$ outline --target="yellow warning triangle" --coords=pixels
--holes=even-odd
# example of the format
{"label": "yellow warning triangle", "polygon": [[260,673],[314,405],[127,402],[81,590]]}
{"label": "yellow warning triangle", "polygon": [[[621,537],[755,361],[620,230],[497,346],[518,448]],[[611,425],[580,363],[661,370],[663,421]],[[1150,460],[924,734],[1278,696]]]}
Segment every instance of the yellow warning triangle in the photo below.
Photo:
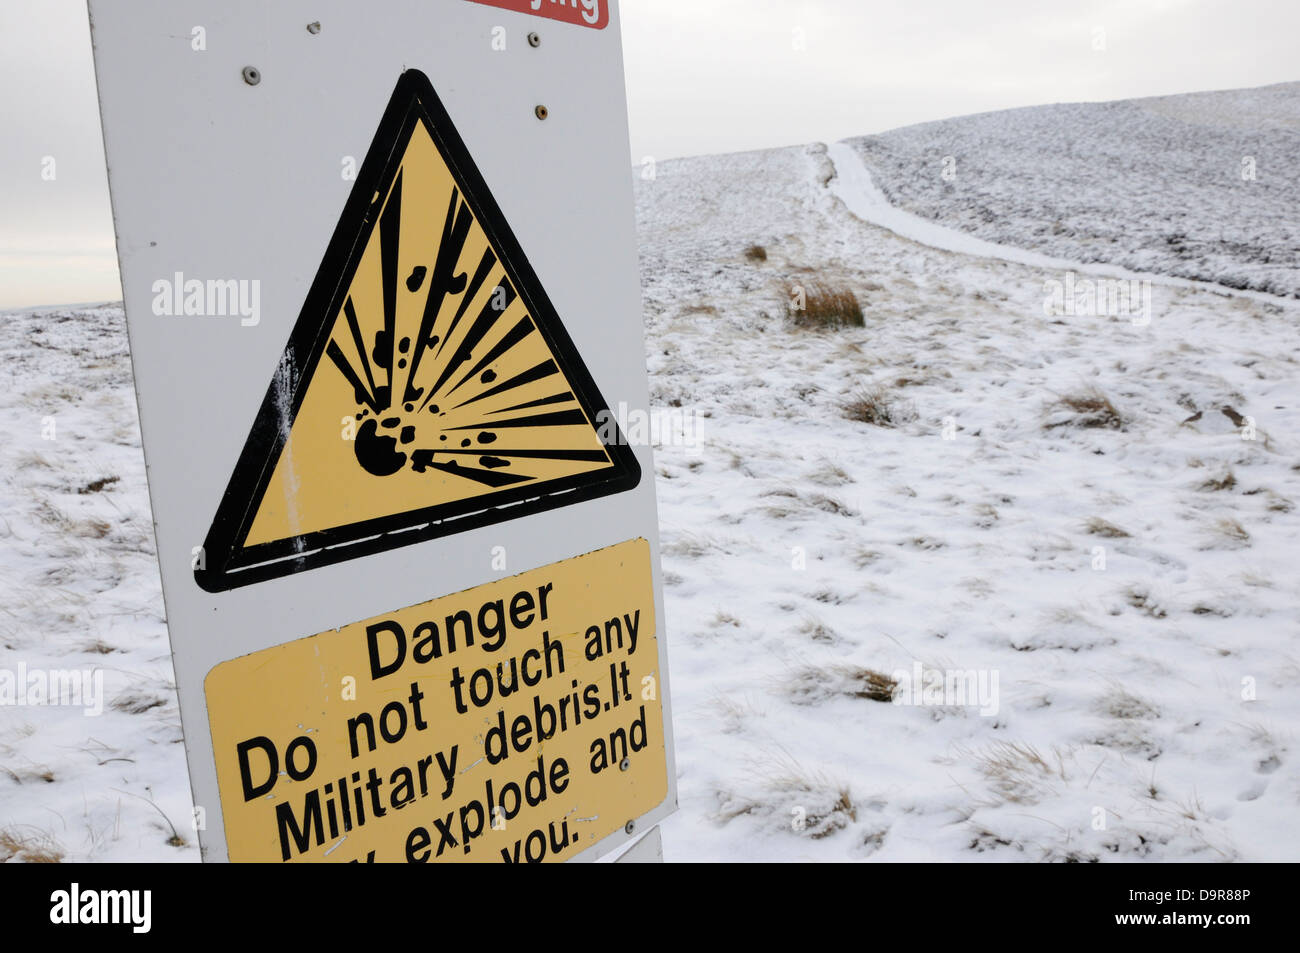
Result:
{"label": "yellow warning triangle", "polygon": [[632,488],[640,481],[637,462],[436,94],[423,73],[408,69],[399,81],[214,520],[195,579],[207,590],[220,591]]}

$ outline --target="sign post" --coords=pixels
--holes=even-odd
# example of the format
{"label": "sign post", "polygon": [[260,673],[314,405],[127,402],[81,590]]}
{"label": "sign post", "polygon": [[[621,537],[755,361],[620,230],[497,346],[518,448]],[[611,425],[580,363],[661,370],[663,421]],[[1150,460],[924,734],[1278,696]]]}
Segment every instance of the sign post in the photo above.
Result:
{"label": "sign post", "polygon": [[594,859],[640,837],[676,806],[651,449],[630,444],[619,418],[648,404],[617,10],[604,0],[393,0],[365,6],[342,0],[152,0],[130,4],[89,0],[123,287],[160,563],[200,840],[205,860],[413,862]]}

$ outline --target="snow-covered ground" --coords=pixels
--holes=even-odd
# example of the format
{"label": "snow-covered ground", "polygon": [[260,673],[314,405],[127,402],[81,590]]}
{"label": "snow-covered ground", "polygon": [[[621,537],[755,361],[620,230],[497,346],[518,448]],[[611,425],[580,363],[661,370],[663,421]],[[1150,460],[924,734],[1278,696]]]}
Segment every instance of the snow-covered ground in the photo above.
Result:
{"label": "snow-covered ground", "polygon": [[[907,238],[854,216],[871,204],[841,150],[812,147],[667,162],[638,186],[647,346],[654,406],[698,414],[697,441],[659,447],[657,461],[681,811],[663,826],[667,860],[1300,860],[1300,763],[1294,753],[1300,721],[1300,586],[1292,564],[1300,546],[1300,372],[1300,301],[1152,281],[1149,322],[1111,313],[1046,314],[1043,298],[1073,253],[1034,232],[1052,190],[1039,189],[1006,234],[1047,261],[985,256],[942,230]],[[106,711],[93,719],[67,709],[0,709],[0,832],[75,859],[195,860],[189,802],[120,308],[3,317],[0,352],[12,372],[3,400],[0,665],[104,668]],[[849,288],[863,304],[864,326],[817,331],[794,326],[786,312],[798,287]],[[891,680],[920,671],[968,672],[990,695],[928,704]],[[1211,227],[1185,213],[1182,176],[1148,180],[1146,217],[1154,231]],[[1205,178],[1199,193],[1221,209],[1212,226],[1270,235],[1287,224],[1233,203],[1237,183]],[[844,404],[868,392],[892,426],[846,418]],[[1143,271],[1179,271],[1176,260],[1108,258]],[[1261,130],[1234,107],[1219,126],[1252,136]],[[1083,233],[1091,227],[1062,191],[1059,216]],[[1044,163],[1060,154],[1070,126],[1039,142]],[[1262,274],[1245,253],[1229,262],[1239,277]],[[168,817],[188,844],[174,847]]]}
{"label": "snow-covered ground", "polygon": [[912,126],[853,141],[891,204],[993,242],[1024,247],[1074,261],[1101,262],[1300,298],[1300,82],[1261,88],[1090,104],[1067,104],[1003,111]]}
{"label": "snow-covered ground", "polygon": [[0,860],[52,857],[114,861],[198,860],[187,777],[122,308],[116,305],[83,310],[0,315],[0,357],[9,381],[0,398],[0,670],[28,674],[102,672],[102,686],[80,683],[80,706],[52,707],[36,704],[0,707]]}

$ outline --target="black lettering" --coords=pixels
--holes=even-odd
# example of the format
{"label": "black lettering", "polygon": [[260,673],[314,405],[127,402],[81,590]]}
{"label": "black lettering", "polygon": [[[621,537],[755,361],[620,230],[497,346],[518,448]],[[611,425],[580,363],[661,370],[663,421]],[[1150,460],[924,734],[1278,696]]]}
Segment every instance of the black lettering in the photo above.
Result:
{"label": "black lettering", "polygon": [[562,837],[557,840],[555,822],[553,821],[549,823],[550,839],[550,846],[552,853],[557,854],[569,845],[568,821],[564,819],[561,830]]}
{"label": "black lettering", "polygon": [[[518,784],[514,782],[509,782],[501,788],[499,805],[506,820],[511,820],[517,816],[523,805],[522,794]],[[506,806],[507,796],[512,796],[514,804],[513,809]]]}
{"label": "black lettering", "polygon": [[511,623],[515,629],[524,629],[532,624],[534,617],[534,604],[531,593],[522,590],[512,598],[510,605],[510,617]]}
{"label": "black lettering", "polygon": [[[649,745],[646,719],[645,706],[641,705],[638,717],[629,728],[629,737],[632,751],[636,752],[642,750]],[[639,728],[640,742],[637,741]]]}
{"label": "black lettering", "polygon": [[[404,631],[400,625],[394,621],[386,620],[368,626],[366,631],[372,680],[378,680],[399,670],[404,662],[406,653],[406,639]],[[379,634],[386,631],[395,637],[395,658],[390,664],[384,664],[380,658]]]}
{"label": "black lettering", "polygon": [[435,826],[438,831],[440,839],[436,854],[439,858],[448,846],[453,849],[459,845],[452,831],[455,813],[450,812],[443,818],[435,819]]}
{"label": "black lettering", "polygon": [[390,802],[392,809],[399,810],[416,799],[414,787],[414,777],[409,767],[401,766],[391,775],[389,783],[395,787],[390,794]]}
{"label": "black lettering", "polygon": [[551,660],[552,650],[556,658],[556,667],[559,673],[564,673],[563,648],[559,641],[552,641],[548,632],[543,632],[543,654],[546,660],[546,673],[548,678],[553,677],[554,673],[552,669]]}
{"label": "black lettering", "polygon": [[489,764],[496,765],[508,757],[507,741],[505,731],[505,720],[504,709],[498,712],[498,720],[496,725],[487,730],[484,741],[484,751]]}
{"label": "black lettering", "polygon": [[[546,855],[546,835],[540,830],[534,830],[529,833],[526,839],[524,847],[524,852],[527,862],[532,863],[537,863],[543,860]],[[534,838],[537,838],[538,847],[535,853],[533,848]]]}
{"label": "black lettering", "polygon": [[434,760],[433,756],[427,756],[417,761],[417,766],[419,781],[419,786],[420,798],[428,797],[428,782],[427,773]]}
{"label": "black lettering", "polygon": [[313,831],[317,845],[323,844],[324,840],[323,818],[319,791],[313,790],[304,797],[303,824],[299,825],[289,802],[283,802],[276,806],[277,825],[282,852],[282,860],[287,862],[291,856],[289,841],[291,837],[298,854],[304,853],[311,848],[311,836]]}
{"label": "black lettering", "polygon": [[417,639],[412,648],[412,656],[417,663],[426,663],[432,659],[441,658],[442,654],[438,629],[433,622],[423,622],[412,633],[413,638]]}
{"label": "black lettering", "polygon": [[440,750],[437,754],[437,760],[445,782],[445,788],[442,794],[442,799],[445,800],[450,797],[454,787],[455,779],[455,769],[458,756],[458,745],[453,745],[449,759],[445,758]]}
{"label": "black lettering", "polygon": [[406,844],[406,862],[411,863],[427,863],[429,859],[429,847],[432,841],[428,832],[424,827],[415,827],[408,836]]}
{"label": "black lettering", "polygon": [[[554,736],[557,724],[556,713],[551,704],[542,704],[540,696],[534,696],[534,710],[535,714],[534,723],[536,729],[538,742],[544,742]],[[549,727],[543,727],[543,718],[548,719]]]}
{"label": "black lettering", "polygon": [[[464,853],[469,854],[471,850],[471,840],[482,833],[485,821],[485,813],[482,804],[475,799],[461,808],[459,816]],[[473,828],[469,826],[468,819],[471,814],[476,818]]]}
{"label": "black lettering", "polygon": [[592,774],[599,774],[608,767],[608,756],[603,738],[597,737],[591,744],[589,750],[592,756],[590,762],[590,770]]}
{"label": "black lettering", "polygon": [[[524,796],[530,806],[535,807],[545,802],[547,798],[547,785],[545,773],[543,767],[543,757],[539,756],[537,760],[537,766],[535,770],[529,772],[524,783]],[[534,781],[537,793],[533,794]]]}
{"label": "black lettering", "polygon": [[[482,648],[489,652],[494,652],[501,648],[505,641],[507,633],[504,605],[501,600],[487,602],[480,607],[478,615],[478,624],[479,634],[483,639]],[[491,611],[492,619],[490,625],[486,618]]]}
{"label": "black lettering", "polygon": [[511,744],[517,752],[524,753],[531,745],[530,735],[532,728],[531,724],[526,715],[520,715],[514,721],[511,728]]}
{"label": "black lettering", "polygon": [[554,587],[551,583],[547,583],[546,585],[538,588],[538,599],[540,610],[540,617],[542,621],[546,621],[548,617],[547,597]]}
{"label": "black lettering", "polygon": [[[270,739],[263,736],[259,736],[237,744],[237,749],[243,793],[246,802],[262,796],[270,792],[275,785],[278,778],[279,762],[277,749]],[[253,785],[248,753],[255,749],[260,749],[267,755],[268,765],[267,780],[259,784]]]}
{"label": "black lettering", "polygon": [[529,672],[529,665],[530,657],[534,660],[540,663],[542,656],[536,649],[529,649],[523,653],[521,666],[522,674],[522,678],[525,685],[529,687],[534,687],[542,680],[542,673],[539,667],[536,674],[530,677]]}
{"label": "black lettering", "polygon": [[474,635],[473,630],[473,618],[467,610],[460,610],[454,614],[446,617],[444,626],[447,640],[447,649],[448,653],[456,651],[455,625],[458,621],[462,624],[464,632],[464,646],[473,646]]}
{"label": "black lettering", "polygon": [[468,708],[464,703],[461,690],[464,683],[464,679],[458,667],[454,667],[452,677],[450,683],[454,693],[454,704],[458,713],[463,714],[468,713]]}
{"label": "black lettering", "polygon": [[[477,670],[471,677],[469,688],[470,698],[475,707],[482,708],[492,700],[493,694],[491,673],[485,668]],[[481,694],[477,689],[481,676],[485,686]]]}
{"label": "black lettering", "polygon": [[562,794],[568,784],[569,767],[566,760],[562,757],[556,759],[549,768],[549,781],[551,789],[557,795]]}
{"label": "black lettering", "polygon": [[[300,736],[290,743],[285,752],[285,764],[286,772],[293,781],[304,781],[314,772],[317,762],[317,750],[311,739],[305,736]],[[304,747],[307,751],[308,763],[305,769],[299,770],[295,767],[297,760],[294,753]]]}
{"label": "black lettering", "polygon": [[585,655],[588,661],[595,661],[603,656],[602,632],[598,626],[592,625],[586,630],[585,635],[587,640],[585,648]]}
{"label": "black lettering", "polygon": [[617,645],[621,650],[623,644],[622,628],[620,620],[617,617],[605,623],[605,635],[606,651],[612,654],[616,639]]}
{"label": "black lettering", "polygon": [[355,759],[359,756],[358,733],[357,728],[364,725],[367,735],[368,751],[373,752],[376,748],[377,744],[374,727],[373,718],[369,713],[363,713],[347,720],[350,742],[351,757]]}
{"label": "black lettering", "polygon": [[634,655],[636,650],[638,635],[640,610],[637,609],[632,617],[627,616],[625,612],[623,617],[629,636],[629,656]]}
{"label": "black lettering", "polygon": [[[407,727],[407,716],[404,704],[400,701],[394,701],[387,704],[381,712],[379,726],[381,735],[387,743],[392,744],[399,742],[404,735]],[[398,728],[390,730],[390,714],[398,714]]]}
{"label": "black lettering", "polygon": [[412,707],[412,716],[414,725],[416,730],[421,731],[426,730],[428,726],[427,722],[423,719],[420,707],[420,703],[424,697],[424,693],[420,690],[417,682],[412,682],[411,687],[411,693],[408,699]]}
{"label": "black lettering", "polygon": [[599,685],[594,684],[590,684],[583,690],[583,716],[588,719],[596,717],[600,711]]}

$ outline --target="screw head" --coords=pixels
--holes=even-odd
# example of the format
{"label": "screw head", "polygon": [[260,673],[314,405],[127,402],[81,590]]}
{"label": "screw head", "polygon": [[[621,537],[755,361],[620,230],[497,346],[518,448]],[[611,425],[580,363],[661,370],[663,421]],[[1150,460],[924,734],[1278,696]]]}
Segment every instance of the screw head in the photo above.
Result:
{"label": "screw head", "polygon": [[635,830],[635,820],[629,820],[626,824],[624,829],[626,834],[633,834]]}
{"label": "screw head", "polygon": [[530,32],[527,37],[528,42],[531,47],[535,48],[539,47],[541,43],[541,39],[539,34],[535,32]]}
{"label": "screw head", "polygon": [[630,758],[624,758],[620,763],[620,770],[625,771],[629,770],[630,766]]}
{"label": "screw head", "polygon": [[261,76],[260,72],[256,67],[250,66],[245,66],[242,71],[242,76],[245,82],[251,86],[255,86],[259,84],[261,80]]}
{"label": "screw head", "polygon": [[535,115],[540,120],[546,120],[549,115],[549,111],[547,107],[539,104],[535,109]]}
{"label": "screw head", "polygon": [[310,34],[315,35],[319,34],[321,30],[321,25],[319,21],[315,21],[307,25],[307,30]]}

